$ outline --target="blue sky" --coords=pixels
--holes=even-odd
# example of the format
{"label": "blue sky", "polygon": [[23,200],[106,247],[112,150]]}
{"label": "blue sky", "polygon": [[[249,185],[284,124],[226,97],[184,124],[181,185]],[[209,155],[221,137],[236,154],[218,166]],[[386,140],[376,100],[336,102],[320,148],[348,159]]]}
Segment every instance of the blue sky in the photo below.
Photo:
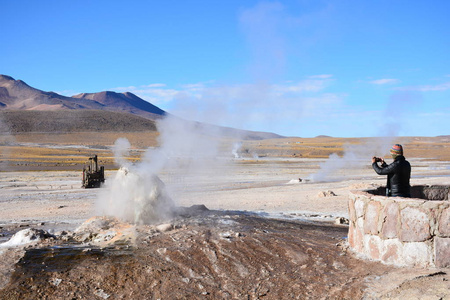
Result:
{"label": "blue sky", "polygon": [[118,92],[130,91],[161,108],[181,117],[222,125],[252,130],[275,132],[282,135],[308,137],[327,135],[339,137],[404,136],[450,135],[450,2],[445,0],[427,1],[361,1],[351,0],[322,1],[318,0],[276,1],[229,0],[225,1],[36,1],[0,1],[1,19],[0,73],[23,80],[33,87],[70,96],[78,93],[110,90]]}

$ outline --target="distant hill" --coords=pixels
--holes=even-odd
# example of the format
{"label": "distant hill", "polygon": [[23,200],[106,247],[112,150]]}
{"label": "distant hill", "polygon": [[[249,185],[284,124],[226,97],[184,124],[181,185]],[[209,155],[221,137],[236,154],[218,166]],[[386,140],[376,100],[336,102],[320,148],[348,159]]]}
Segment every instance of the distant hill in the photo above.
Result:
{"label": "distant hill", "polygon": [[50,110],[73,109],[84,109],[82,108],[98,109],[102,108],[100,103],[89,101],[82,99],[75,99],[67,97],[51,92],[45,92],[31,87],[21,80],[15,80],[11,76],[0,75],[0,109],[38,110]]}
{"label": "distant hill", "polygon": [[160,118],[166,114],[166,112],[144,100],[129,92],[125,93],[105,92],[87,94],[87,93],[80,94],[73,97],[66,97],[53,92],[45,92],[29,86],[24,82],[5,75],[0,75],[0,109],[17,110],[46,110],[50,111],[59,110],[90,109],[130,113],[154,120]]}
{"label": "distant hill", "polygon": [[131,114],[98,110],[71,110],[49,111],[37,111],[33,110],[29,111],[25,110],[3,111],[0,110],[0,133],[9,133],[13,134],[33,132],[48,133],[95,132],[109,132],[113,131],[118,132],[156,131],[155,121]]}
{"label": "distant hill", "polygon": [[[146,118],[127,113],[98,110],[91,110],[84,109],[80,110],[63,110],[49,111],[27,110],[0,110],[0,134],[14,134],[35,132],[44,133],[63,133],[86,132],[126,132],[157,131],[156,122]],[[280,138],[281,136],[272,133],[241,130],[233,128],[222,127],[198,122],[185,121],[187,125],[201,133],[208,135],[214,133],[226,137],[249,140],[260,140],[265,139]]]}
{"label": "distant hill", "polygon": [[[95,93],[84,93],[69,97],[63,96],[53,92],[47,92],[31,87],[24,82],[5,75],[0,75],[0,131],[13,133],[28,132],[59,132],[112,131],[133,131],[156,130],[155,121],[168,116],[167,112],[129,92],[121,93],[106,91]],[[249,131],[190,121],[183,121],[206,133],[214,132],[218,135],[242,139],[257,140],[283,137],[273,133]],[[6,125],[9,129],[2,128]]]}
{"label": "distant hill", "polygon": [[166,115],[165,111],[150,103],[144,100],[129,92],[121,93],[117,93],[109,91],[103,91],[105,92],[93,93],[84,93],[72,96],[72,98],[84,100],[89,100],[94,101],[103,105],[107,110],[127,112],[148,118],[153,119]]}

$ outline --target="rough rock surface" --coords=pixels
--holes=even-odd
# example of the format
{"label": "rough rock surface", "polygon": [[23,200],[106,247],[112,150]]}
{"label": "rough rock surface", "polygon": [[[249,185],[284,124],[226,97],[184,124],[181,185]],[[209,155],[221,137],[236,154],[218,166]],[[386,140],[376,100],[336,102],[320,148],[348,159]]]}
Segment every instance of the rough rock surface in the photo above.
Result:
{"label": "rough rock surface", "polygon": [[[0,299],[258,299],[357,299],[365,297],[386,298],[390,296],[432,295],[446,298],[445,289],[449,287],[449,276],[444,272],[439,273],[423,270],[414,277],[400,276],[403,270],[372,262],[360,260],[346,250],[344,238],[348,227],[316,223],[262,218],[256,215],[239,213],[207,211],[191,211],[185,210],[180,217],[171,221],[164,232],[158,231],[158,225],[139,225],[132,230],[121,230],[130,226],[103,219],[97,223],[90,220],[76,232],[64,234],[64,238],[42,244],[40,248],[29,248],[15,266],[10,282],[0,291]],[[407,295],[402,287],[415,280],[433,283],[433,291],[407,289]],[[108,245],[100,241],[92,224],[98,224],[100,232],[116,232]],[[90,239],[86,239],[82,245],[76,239],[87,232],[92,233]],[[430,288],[430,283],[423,288]]]}

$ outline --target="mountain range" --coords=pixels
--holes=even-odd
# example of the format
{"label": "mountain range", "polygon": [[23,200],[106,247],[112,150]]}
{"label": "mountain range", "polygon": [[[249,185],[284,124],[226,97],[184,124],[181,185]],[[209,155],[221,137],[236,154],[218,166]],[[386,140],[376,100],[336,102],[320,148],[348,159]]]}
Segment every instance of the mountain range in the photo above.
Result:
{"label": "mountain range", "polygon": [[166,112],[150,103],[129,92],[121,93],[106,91],[98,93],[84,93],[70,97],[63,96],[53,92],[45,92],[28,85],[24,82],[5,75],[0,75],[0,109],[17,110],[37,110],[41,111],[45,110],[50,111],[58,110],[75,109],[105,110],[109,111],[130,113],[150,119],[155,120],[166,114]]}
{"label": "mountain range", "polygon": [[[83,93],[69,97],[63,96],[54,92],[46,92],[30,86],[21,80],[15,80],[12,76],[0,75],[0,120],[8,127],[10,132],[47,132],[83,130],[100,131],[127,131],[157,130],[153,122],[169,115],[167,112],[129,92],[119,93],[108,91],[104,91],[97,93]],[[201,128],[212,127],[222,135],[238,137],[246,139],[258,139],[277,138],[282,137],[273,133],[249,131],[194,122],[196,126]]]}

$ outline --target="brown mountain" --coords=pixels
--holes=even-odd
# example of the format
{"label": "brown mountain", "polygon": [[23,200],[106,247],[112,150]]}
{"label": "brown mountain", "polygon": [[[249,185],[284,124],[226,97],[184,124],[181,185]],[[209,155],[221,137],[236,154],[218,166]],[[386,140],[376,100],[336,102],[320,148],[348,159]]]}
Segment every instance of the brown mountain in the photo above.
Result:
{"label": "brown mountain", "polygon": [[127,112],[144,117],[151,119],[159,118],[160,117],[166,115],[166,112],[152,104],[129,92],[121,93],[117,93],[109,91],[104,91],[97,93],[84,93],[73,96],[72,98],[84,100],[90,100],[102,104],[107,110]]}
{"label": "brown mountain", "polygon": [[17,110],[57,110],[76,109],[105,110],[109,111],[130,113],[150,119],[155,120],[166,114],[164,111],[131,93],[126,93],[104,92],[87,94],[87,93],[80,94],[72,97],[66,97],[53,92],[45,92],[31,87],[24,82],[5,75],[0,75],[0,109]]}
{"label": "brown mountain", "polygon": [[126,132],[157,131],[155,121],[131,114],[125,113],[100,110],[90,110],[86,109],[80,110],[65,110],[44,111],[40,110],[0,110],[0,134],[11,134],[37,132],[42,133],[60,133],[83,132]]}
{"label": "brown mountain", "polygon": [[15,80],[11,77],[3,75],[0,75],[0,109],[16,110],[14,109],[23,110],[50,110],[73,109],[102,109],[102,104],[82,99],[74,99],[70,97],[65,97],[53,92],[45,92],[31,87],[21,80]]}
{"label": "brown mountain", "polygon": [[[107,91],[96,93],[84,93],[69,97],[63,96],[53,92],[47,92],[31,87],[24,82],[5,75],[0,75],[0,124],[10,128],[1,130],[17,133],[24,132],[59,132],[90,131],[130,131],[155,130],[155,124],[147,120],[154,121],[169,115],[165,111],[129,92],[119,93]],[[211,134],[250,140],[261,139],[280,138],[281,136],[273,133],[249,131],[189,121],[183,121],[206,134]]]}

